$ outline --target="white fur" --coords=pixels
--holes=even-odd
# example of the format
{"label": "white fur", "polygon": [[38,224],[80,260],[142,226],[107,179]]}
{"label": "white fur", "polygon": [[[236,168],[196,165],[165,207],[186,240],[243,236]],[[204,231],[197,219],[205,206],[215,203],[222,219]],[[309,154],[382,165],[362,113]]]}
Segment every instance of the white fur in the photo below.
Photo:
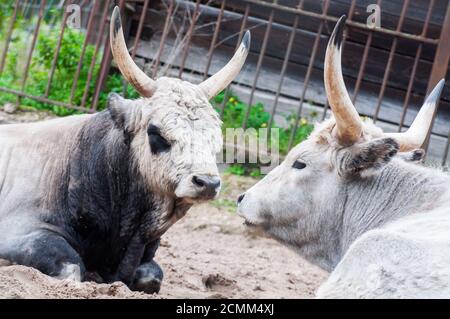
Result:
{"label": "white fur", "polygon": [[[178,198],[195,198],[196,190],[192,182],[193,175],[211,175],[218,176],[218,170],[216,164],[216,155],[222,148],[222,137],[220,128],[221,122],[218,115],[211,106],[203,92],[193,84],[176,79],[161,77],[156,82],[159,90],[149,99],[141,99],[136,124],[138,131],[138,136],[134,141],[135,158],[143,176],[148,176],[149,182],[158,184],[153,188],[175,193]],[[148,146],[148,138],[146,131],[149,122],[161,128],[163,136],[168,140],[173,142],[170,152],[156,156],[152,155]],[[171,185],[176,185],[176,189],[171,189]]]}

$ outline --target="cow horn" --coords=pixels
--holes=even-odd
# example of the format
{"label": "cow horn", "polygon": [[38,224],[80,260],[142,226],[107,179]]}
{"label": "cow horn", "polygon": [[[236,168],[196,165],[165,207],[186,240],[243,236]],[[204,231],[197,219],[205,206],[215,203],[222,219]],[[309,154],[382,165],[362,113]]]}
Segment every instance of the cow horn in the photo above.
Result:
{"label": "cow horn", "polygon": [[386,133],[385,136],[394,138],[400,144],[400,151],[408,151],[422,147],[425,142],[434,117],[435,112],[440,99],[440,96],[444,86],[445,80],[441,79],[428,96],[416,117],[410,127],[406,132],[398,133]]}
{"label": "cow horn", "polygon": [[328,100],[336,121],[336,125],[333,134],[341,145],[351,145],[357,141],[360,137],[362,132],[362,122],[350,98],[346,89],[342,73],[341,64],[341,46],[346,17],[344,14],[338,21],[329,40],[326,52],[324,70],[324,79],[326,92]]}
{"label": "cow horn", "polygon": [[245,61],[249,51],[250,43],[250,33],[247,29],[239,47],[231,59],[223,68],[213,75],[198,85],[204,91],[208,98],[212,98],[230,84],[233,79],[237,76],[241,69]]}
{"label": "cow horn", "polygon": [[146,75],[134,62],[127,49],[122,27],[119,8],[116,6],[113,11],[110,26],[110,42],[112,53],[119,69],[127,81],[144,97],[150,97],[156,91],[156,82]]}

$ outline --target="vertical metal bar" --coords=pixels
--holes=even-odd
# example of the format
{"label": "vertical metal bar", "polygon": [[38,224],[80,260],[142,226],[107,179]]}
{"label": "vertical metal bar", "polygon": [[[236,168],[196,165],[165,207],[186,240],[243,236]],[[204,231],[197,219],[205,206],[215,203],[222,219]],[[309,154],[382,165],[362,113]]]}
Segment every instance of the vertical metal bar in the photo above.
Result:
{"label": "vertical metal bar", "polygon": [[[132,23],[132,19],[127,19],[123,27],[123,31],[127,36],[128,37],[130,36],[130,32]],[[128,83],[124,77],[122,77],[122,96],[126,98],[127,96],[127,89]],[[130,50],[127,46],[127,50],[129,54],[130,52]]]}
{"label": "vertical metal bar", "polygon": [[154,63],[152,74],[153,79],[154,78],[156,77],[160,62],[160,59],[164,49],[165,41],[169,31],[170,23],[171,18],[174,7],[175,0],[171,0],[167,12],[167,14],[164,26],[162,35],[160,41],[159,49],[158,49]]}
{"label": "vertical metal bar", "polygon": [[[292,129],[291,133],[288,146],[289,151],[292,147],[295,139],[295,135],[298,128],[298,124],[302,111],[302,109],[307,88],[309,84],[310,78],[314,64],[315,59],[317,51],[320,41],[324,24],[324,20],[321,20],[316,36],[313,47],[306,74],[303,86],[304,85],[300,99],[299,105],[297,111],[293,131]],[[329,0],[325,0],[324,5],[323,11],[323,15],[326,15],[328,10],[329,4]]]}
{"label": "vertical metal bar", "polygon": [[[277,107],[279,98],[284,81],[285,75],[291,54],[292,48],[296,33],[296,30],[298,26],[299,21],[299,17],[300,16],[296,15],[293,23],[291,32],[289,37],[287,49],[284,58],[282,66],[279,77],[279,82],[272,107],[270,115],[269,122],[267,126],[269,128],[268,133],[269,138],[270,136],[271,128],[272,128]],[[300,0],[297,7],[302,9],[304,0]]]}
{"label": "vertical metal bar", "polygon": [[31,9],[32,12],[32,7],[34,6],[34,2],[37,0],[30,0],[29,3],[27,2],[24,7],[23,10],[23,16],[26,17],[27,17],[28,13]]}
{"label": "vertical metal bar", "polygon": [[[55,14],[52,14],[52,11],[50,10],[49,9],[44,17],[45,20],[48,15],[49,19],[48,24],[50,27],[50,29],[53,29],[55,26],[56,21],[58,18],[59,17]],[[51,0],[51,1],[48,5],[49,8],[58,7],[58,4],[54,4],[54,2],[57,0]],[[64,6],[61,7],[64,8]]]}
{"label": "vertical metal bar", "polygon": [[444,152],[442,164],[442,166],[446,165],[447,160],[449,151],[450,141],[450,132],[447,138],[447,141],[446,146]]}
{"label": "vertical metal bar", "polygon": [[25,14],[25,10],[28,3],[28,0],[25,0],[23,4],[24,5],[20,5],[21,7],[21,15],[24,16]]}
{"label": "vertical metal bar", "polygon": [[90,83],[92,79],[98,53],[101,43],[103,36],[105,26],[107,23],[108,12],[110,1],[111,0],[106,0],[104,5],[104,9],[102,14],[102,18],[100,28],[98,33],[96,42],[95,46],[95,50],[93,55],[88,73],[88,75],[84,92],[82,99],[81,107],[85,107],[87,98],[89,91],[89,89]]}
{"label": "vertical metal bar", "polygon": [[349,21],[352,20],[354,11],[356,4],[356,0],[352,0],[349,10],[348,15],[348,19]]}
{"label": "vertical metal bar", "polygon": [[[373,118],[374,123],[377,121],[380,109],[381,109],[381,105],[385,90],[387,84],[390,71],[393,60],[397,46],[398,42],[398,37],[396,36],[393,41],[390,51],[386,68],[383,78],[382,84],[378,98]],[[404,17],[405,19],[406,10],[409,4],[409,0],[405,0],[402,9],[396,31],[400,32],[403,25]]]}
{"label": "vertical metal bar", "polygon": [[[352,21],[351,20],[353,17],[354,12],[356,5],[356,0],[352,0],[352,2],[349,9],[347,22],[348,21]],[[323,108],[322,119],[323,121],[326,117],[329,106],[328,99],[325,99],[324,107]],[[343,51],[345,46],[346,40],[345,36],[342,41],[341,50]],[[381,3],[381,0],[378,0],[378,3]]]}
{"label": "vertical metal bar", "polygon": [[224,12],[224,9],[226,4],[226,0],[223,0],[221,4],[220,10],[219,14],[217,18],[216,25],[213,36],[207,56],[207,61],[203,77],[203,81],[207,78],[212,59],[213,53],[217,40],[220,29],[221,24]]}
{"label": "vertical metal bar", "polygon": [[138,48],[141,35],[145,19],[148,6],[149,2],[149,0],[144,0],[144,2],[137,30],[133,47],[132,54],[132,59],[134,59],[136,55],[137,49]]}
{"label": "vertical metal bar", "polygon": [[450,2],[448,2],[446,11],[446,15],[443,24],[434,60],[430,77],[428,84],[427,90],[427,94],[429,94],[437,83],[439,82],[439,80],[445,77],[449,63],[450,55]]}
{"label": "vertical metal bar", "polygon": [[[134,60],[139,44],[142,31],[148,6],[149,2],[149,0],[144,0],[144,4],[142,10],[139,20],[138,28],[135,36],[132,53],[131,55],[133,60]],[[123,96],[126,97],[128,89],[129,83],[125,81],[124,83],[123,90]]]}
{"label": "vertical metal bar", "polygon": [[13,14],[11,18],[6,37],[4,49],[2,53],[0,65],[0,74],[2,73],[4,68],[6,57],[9,47],[13,30],[17,15],[17,12],[19,4],[19,0],[16,0],[14,7]]}
{"label": "vertical metal bar", "polygon": [[[21,92],[24,92],[25,87],[28,76],[30,64],[31,64],[32,57],[36,43],[40,27],[44,12],[46,1],[47,0],[43,0],[40,4],[38,19],[34,32],[32,41],[29,53],[28,52],[27,62],[26,62],[24,75],[21,86]],[[20,100],[19,96],[17,101],[19,104]]]}
{"label": "vertical metal bar", "polygon": [[373,32],[369,32],[367,40],[364,49],[363,55],[358,73],[357,79],[355,85],[353,94],[352,99],[353,104],[357,103],[356,102],[357,95],[358,95],[362,79],[367,61],[368,55],[372,40],[373,36]]}
{"label": "vertical metal bar", "polygon": [[271,10],[264,37],[257,64],[255,72],[255,76],[253,82],[246,112],[242,125],[245,130],[247,127],[249,115],[251,110],[255,91],[261,68],[263,60],[267,46],[268,40],[270,34],[274,16],[274,10]]}
{"label": "vertical metal bar", "polygon": [[201,0],[196,0],[196,5],[194,11],[192,20],[187,32],[186,36],[186,40],[180,65],[179,73],[178,75],[181,80],[182,76],[184,70],[185,64],[187,57],[189,51],[190,45],[194,31],[194,27],[197,21],[199,15],[200,1]]}
{"label": "vertical metal bar", "polygon": [[[398,128],[398,132],[401,132],[403,126],[407,111],[411,94],[412,89],[414,82],[417,69],[419,60],[422,52],[423,44],[419,43],[417,48],[415,57],[409,81],[405,98],[403,105],[401,117]],[[431,0],[428,9],[421,35],[426,36],[432,11],[434,4],[435,0]]]}
{"label": "vertical metal bar", "polygon": [[[355,84],[352,100],[353,104],[357,103],[356,102],[357,96],[358,95],[361,83],[365,68],[367,64],[367,60],[373,37],[373,31],[369,31],[368,37],[365,45],[363,55],[358,73],[357,80]],[[380,6],[381,4],[381,0],[377,0],[377,5]]]}
{"label": "vertical metal bar", "polygon": [[[92,109],[96,110],[98,105],[99,97],[107,76],[111,62],[112,58],[111,57],[111,51],[109,41],[109,32],[107,32],[106,40],[104,45],[103,56],[100,69],[100,74],[96,82],[94,96],[92,105]],[[120,0],[119,5],[120,11],[122,11],[126,0]]]}
{"label": "vertical metal bar", "polygon": [[88,40],[92,31],[93,22],[99,6],[99,1],[95,0],[94,0],[93,9],[89,17],[85,39],[82,48],[81,55],[80,55],[78,63],[76,72],[74,76],[74,79],[69,100],[69,104],[72,104],[76,88],[77,88],[78,82],[78,81],[83,63],[84,57],[88,43]]}
{"label": "vertical metal bar", "polygon": [[[428,83],[427,94],[429,94],[440,79],[444,78],[446,74],[449,65],[450,59],[450,1],[447,6],[446,14],[441,32],[437,48],[429,81]],[[434,121],[438,111],[439,103],[438,103],[433,116],[433,120],[428,131],[427,136],[426,142],[424,144],[424,148],[426,152],[428,150],[429,142],[432,131],[434,125]]]}
{"label": "vertical metal bar", "polygon": [[401,132],[402,128],[403,128],[404,122],[406,115],[410,98],[413,85],[414,84],[415,76],[422,51],[422,43],[419,43],[417,48],[415,57],[410,77],[408,84],[404,102],[403,104],[401,117],[399,123],[398,128],[398,132]]}
{"label": "vertical metal bar", "polygon": [[268,133],[272,127],[278,103],[279,98],[283,84],[288,64],[290,57],[295,36],[297,27],[298,27],[299,17],[300,16],[296,15],[294,21],[290,35],[286,52],[284,58],[279,78],[279,81],[272,108],[268,125],[267,127],[269,128]]}
{"label": "vertical metal bar", "polygon": [[[68,16],[68,12],[64,9],[64,14],[61,26],[61,30],[59,36],[57,44],[52,61],[51,69],[50,71],[48,80],[44,96],[46,99],[49,95],[53,78],[57,63],[63,39],[63,37],[65,30]],[[69,6],[72,2],[74,1],[69,1]]]}
{"label": "vertical metal bar", "polygon": [[[235,49],[237,49],[239,46],[242,39],[244,30],[246,27],[247,22],[249,14],[250,6],[249,4],[246,4],[244,15],[242,19],[241,25],[238,38]],[[227,103],[230,92],[230,88],[231,84],[230,84],[225,88],[224,93],[224,97],[222,103],[220,112],[220,116],[222,117],[225,109],[226,103]]]}

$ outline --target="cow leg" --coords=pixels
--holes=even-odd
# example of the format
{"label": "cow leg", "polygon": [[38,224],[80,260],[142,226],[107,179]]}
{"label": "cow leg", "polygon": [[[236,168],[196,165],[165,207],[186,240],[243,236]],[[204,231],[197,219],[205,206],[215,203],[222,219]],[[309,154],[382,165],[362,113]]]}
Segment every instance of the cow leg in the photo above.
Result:
{"label": "cow leg", "polygon": [[159,239],[151,243],[146,246],[145,252],[141,262],[141,265],[137,268],[132,288],[134,290],[142,291],[151,294],[159,292],[163,278],[163,272],[161,268],[153,259],[155,255],[156,251],[160,243]]}
{"label": "cow leg", "polygon": [[109,279],[109,281],[121,281],[128,286],[132,286],[136,271],[145,252],[145,244],[143,243],[139,234],[135,234],[131,240],[127,248],[124,256],[119,264],[116,272],[114,276],[113,275],[113,280]]}
{"label": "cow leg", "polygon": [[35,268],[48,275],[61,279],[69,279],[79,281],[83,279],[85,271],[85,267],[80,256],[66,240],[58,234],[47,230],[40,230],[14,239],[2,247],[7,247],[8,250],[1,249],[0,256],[15,263]]}

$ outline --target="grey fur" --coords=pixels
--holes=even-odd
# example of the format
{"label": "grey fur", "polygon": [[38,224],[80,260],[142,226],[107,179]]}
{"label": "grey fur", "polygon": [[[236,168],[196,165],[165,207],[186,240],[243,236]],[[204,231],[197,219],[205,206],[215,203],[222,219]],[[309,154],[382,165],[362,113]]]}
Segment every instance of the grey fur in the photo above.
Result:
{"label": "grey fur", "polygon": [[[440,170],[424,167],[408,161],[418,158],[401,152],[397,157],[398,144],[390,138],[384,138],[381,130],[368,123],[364,124],[364,139],[350,147],[339,146],[330,134],[335,122],[331,119],[316,128],[310,138],[293,149],[283,163],[245,193],[239,205],[239,213],[253,226],[262,228],[269,234],[294,249],[307,259],[332,273],[329,280],[318,290],[318,297],[398,297],[450,297],[450,181],[450,176]],[[297,160],[307,164],[301,171],[291,166]],[[377,279],[372,282],[366,279],[371,276]],[[407,256],[404,260],[394,256]],[[388,280],[395,277],[395,282]]]}

